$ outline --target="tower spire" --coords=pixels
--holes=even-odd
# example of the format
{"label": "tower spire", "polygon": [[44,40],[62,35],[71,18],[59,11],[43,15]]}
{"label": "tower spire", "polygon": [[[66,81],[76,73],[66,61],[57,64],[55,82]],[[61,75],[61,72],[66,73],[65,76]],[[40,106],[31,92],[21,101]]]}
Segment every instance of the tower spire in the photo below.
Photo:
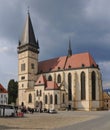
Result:
{"label": "tower spire", "polygon": [[22,47],[27,46],[26,48],[29,50],[31,46],[31,49],[34,48],[33,51],[36,51],[38,54],[39,45],[37,41],[36,43],[36,40],[33,28],[31,20],[29,10],[29,6],[28,8],[28,13],[25,24],[24,29],[22,34],[21,39],[19,42],[19,48],[18,46],[19,52],[17,53],[19,53],[21,49],[22,51]]}
{"label": "tower spire", "polygon": [[29,5],[27,11],[29,15],[30,6],[29,8]]}
{"label": "tower spire", "polygon": [[68,56],[71,56],[72,54],[71,44],[71,40],[69,38],[69,45],[68,52]]}

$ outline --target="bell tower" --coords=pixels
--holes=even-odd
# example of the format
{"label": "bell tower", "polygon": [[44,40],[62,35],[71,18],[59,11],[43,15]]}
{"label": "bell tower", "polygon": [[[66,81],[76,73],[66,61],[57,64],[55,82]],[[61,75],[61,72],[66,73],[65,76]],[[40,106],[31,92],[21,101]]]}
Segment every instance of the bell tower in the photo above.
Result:
{"label": "bell tower", "polygon": [[36,82],[36,77],[38,70],[38,58],[39,50],[39,46],[38,39],[36,42],[36,40],[32,24],[29,12],[28,13],[25,24],[24,29],[22,34],[21,39],[19,42],[18,49],[17,47],[18,51],[18,101],[19,105],[20,105],[24,106],[23,105],[27,104],[26,101],[26,90],[31,88],[31,90],[34,86],[35,80]]}

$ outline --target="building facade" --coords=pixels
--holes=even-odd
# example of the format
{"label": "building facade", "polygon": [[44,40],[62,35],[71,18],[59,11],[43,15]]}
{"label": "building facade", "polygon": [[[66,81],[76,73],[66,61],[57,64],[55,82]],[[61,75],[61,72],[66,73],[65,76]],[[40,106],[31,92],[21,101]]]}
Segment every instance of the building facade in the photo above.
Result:
{"label": "building facade", "polygon": [[2,84],[0,84],[0,103],[1,105],[5,105],[8,104],[8,91],[4,88]]}
{"label": "building facade", "polygon": [[69,109],[73,108],[77,110],[93,110],[102,109],[103,105],[103,101],[102,88],[102,80],[100,71],[99,67],[94,60],[92,56],[88,52],[77,54],[72,54],[71,45],[70,40],[69,42],[68,55],[66,56],[62,56],[55,58],[43,61],[38,62],[39,48],[39,44],[38,40],[36,41],[32,24],[29,12],[28,14],[23,32],[21,40],[19,41],[18,50],[18,84],[19,88],[18,93],[18,99],[19,105],[20,105],[33,108],[45,109],[43,108],[50,109],[64,109],[68,107]]}
{"label": "building facade", "polygon": [[103,95],[104,107],[105,110],[109,110],[110,108],[110,96],[107,92],[103,92]]}

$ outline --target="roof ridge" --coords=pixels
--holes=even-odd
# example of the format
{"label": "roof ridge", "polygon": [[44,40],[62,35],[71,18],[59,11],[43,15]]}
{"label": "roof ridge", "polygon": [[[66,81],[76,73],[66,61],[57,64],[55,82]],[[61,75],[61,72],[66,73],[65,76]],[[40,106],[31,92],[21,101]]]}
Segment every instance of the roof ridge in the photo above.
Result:
{"label": "roof ridge", "polygon": [[[61,56],[57,57],[44,60],[38,61],[40,62],[49,61],[47,60],[52,60],[64,57],[68,57],[66,55],[65,56]],[[86,53],[90,53],[88,52],[82,52],[84,53],[72,54],[71,56],[84,54]]]}

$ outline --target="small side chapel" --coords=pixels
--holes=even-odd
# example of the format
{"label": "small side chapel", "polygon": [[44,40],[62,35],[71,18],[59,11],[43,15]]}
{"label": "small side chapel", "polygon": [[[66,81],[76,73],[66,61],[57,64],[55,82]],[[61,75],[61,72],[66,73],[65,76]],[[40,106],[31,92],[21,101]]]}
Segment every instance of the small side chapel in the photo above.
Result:
{"label": "small side chapel", "polygon": [[57,109],[57,110],[69,108],[69,109],[82,110],[87,110],[89,111],[94,110],[98,110],[102,109],[103,105],[102,98],[102,80],[101,73],[99,67],[89,52],[82,53],[78,54],[72,54],[71,45],[70,40],[69,42],[68,55],[66,56],[60,56],[56,58],[46,60],[42,61],[38,61],[39,51],[39,44],[38,39],[36,42],[36,40],[31,20],[29,12],[28,13],[21,39],[19,42],[18,47],[18,101],[19,105],[33,108],[48,109]]}

